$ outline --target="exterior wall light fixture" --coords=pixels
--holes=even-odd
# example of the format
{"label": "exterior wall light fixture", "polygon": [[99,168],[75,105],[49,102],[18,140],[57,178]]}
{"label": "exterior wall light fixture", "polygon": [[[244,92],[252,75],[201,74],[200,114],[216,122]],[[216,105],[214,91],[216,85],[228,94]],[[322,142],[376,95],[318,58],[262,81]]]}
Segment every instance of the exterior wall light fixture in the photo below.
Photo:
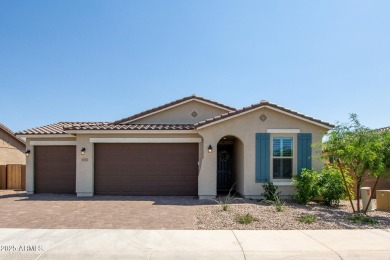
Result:
{"label": "exterior wall light fixture", "polygon": [[28,157],[30,155],[31,151],[30,150],[26,150],[25,153],[26,156]]}
{"label": "exterior wall light fixture", "polygon": [[84,146],[81,150],[81,155],[85,155],[86,149]]}
{"label": "exterior wall light fixture", "polygon": [[212,153],[213,148],[210,144],[208,147],[208,153]]}

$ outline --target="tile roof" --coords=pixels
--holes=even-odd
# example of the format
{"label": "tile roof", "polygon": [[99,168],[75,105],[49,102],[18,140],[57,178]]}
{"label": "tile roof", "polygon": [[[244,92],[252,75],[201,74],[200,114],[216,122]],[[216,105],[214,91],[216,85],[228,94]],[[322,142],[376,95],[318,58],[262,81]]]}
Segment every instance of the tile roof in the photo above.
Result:
{"label": "tile roof", "polygon": [[194,125],[197,128],[222,120],[227,119],[234,116],[239,115],[246,112],[262,107],[271,107],[288,113],[297,116],[323,125],[332,128],[335,126],[331,124],[314,118],[297,112],[275,104],[269,102],[265,100],[260,101],[262,102],[234,111],[230,112],[199,122]]}
{"label": "tile roof", "polygon": [[121,124],[123,125],[115,124],[73,124],[73,125],[66,127],[65,126],[65,130],[193,130],[195,129],[193,125],[194,124]]}
{"label": "tile roof", "polygon": [[17,135],[41,135],[52,134],[54,135],[59,134],[57,135],[63,134],[67,134],[67,133],[64,129],[64,127],[71,126],[74,124],[105,124],[104,122],[60,122],[52,124],[51,124],[39,127],[29,129],[18,132]]}
{"label": "tile roof", "polygon": [[[192,130],[221,120],[228,119],[235,116],[264,106],[274,108],[283,111],[287,113],[310,121],[315,122],[330,128],[334,128],[334,125],[297,112],[277,105],[264,100],[257,104],[237,110],[229,107],[232,111],[200,122],[195,124],[120,124],[121,121],[125,122],[162,109],[191,99],[197,99],[209,102],[214,102],[196,96],[190,96],[170,103],[160,107],[140,113],[131,117],[114,122],[60,122],[44,126],[33,128],[16,133],[16,135],[41,135],[54,134],[52,135],[68,134],[67,131],[74,130],[153,130]],[[216,104],[220,105],[220,104],[215,102]]]}
{"label": "tile roof", "polygon": [[26,144],[24,140],[21,138],[17,137],[15,133],[10,129],[4,125],[0,123],[0,129],[2,130],[11,136],[18,141],[24,145]]}
{"label": "tile roof", "polygon": [[48,125],[30,129],[22,131],[17,133],[17,135],[41,135],[54,134],[52,135],[68,134],[67,131],[74,130],[193,130],[196,128],[191,124],[133,124],[119,125],[106,122],[60,122]]}
{"label": "tile roof", "polygon": [[115,121],[114,124],[119,124],[127,122],[145,116],[149,114],[154,113],[159,111],[181,103],[187,101],[194,99],[197,100],[209,103],[223,108],[231,111],[235,111],[236,109],[214,101],[201,97],[194,95],[186,97],[185,97],[163,105],[161,106],[156,107],[128,117]]}

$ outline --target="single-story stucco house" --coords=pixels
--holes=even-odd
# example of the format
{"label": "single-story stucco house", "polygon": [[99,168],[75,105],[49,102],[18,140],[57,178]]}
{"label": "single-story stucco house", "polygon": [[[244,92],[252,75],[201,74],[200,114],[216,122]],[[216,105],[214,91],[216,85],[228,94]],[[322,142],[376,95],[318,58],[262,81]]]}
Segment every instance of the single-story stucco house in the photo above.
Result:
{"label": "single-story stucco house", "polygon": [[291,178],[299,173],[302,168],[314,168],[319,170],[324,164],[315,156],[320,154],[320,148],[312,148],[312,143],[321,142],[323,136],[333,125],[263,100],[259,103],[239,110],[214,101],[193,95],[172,102],[114,122],[62,122],[19,132],[18,135],[26,138],[28,157],[26,175],[28,193],[75,193],[79,196],[108,195],[180,195],[199,196],[200,199],[214,197],[219,193],[228,191],[234,183],[236,191],[244,197],[259,197],[263,191],[262,186],[264,182],[272,181],[279,185],[283,196],[292,194]]}

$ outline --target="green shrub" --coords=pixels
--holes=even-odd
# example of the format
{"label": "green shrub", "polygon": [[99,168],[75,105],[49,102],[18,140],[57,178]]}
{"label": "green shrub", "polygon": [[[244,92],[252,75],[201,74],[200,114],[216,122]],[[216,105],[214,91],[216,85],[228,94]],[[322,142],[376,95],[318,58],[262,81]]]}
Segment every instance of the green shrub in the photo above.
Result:
{"label": "green shrub", "polygon": [[296,219],[300,222],[307,224],[309,224],[317,222],[317,220],[316,216],[312,215],[307,215],[299,217]]}
{"label": "green shrub", "polygon": [[[330,206],[334,205],[338,205],[342,199],[347,199],[348,197],[344,184],[341,173],[336,165],[330,164],[323,168],[319,177],[320,195],[323,199],[324,204]],[[351,193],[353,189],[353,181],[351,177],[350,177],[348,173],[344,174],[348,186]]]}
{"label": "green shrub", "polygon": [[264,197],[266,201],[275,201],[278,199],[281,192],[279,191],[278,190],[278,186],[273,184],[272,182],[268,182],[263,185],[264,192],[260,195]]}
{"label": "green shrub", "polygon": [[244,224],[246,225],[251,223],[257,219],[253,217],[253,216],[248,213],[246,214],[238,214],[236,217],[236,222],[237,220],[240,224]]}
{"label": "green shrub", "polygon": [[375,219],[372,218],[362,214],[356,214],[352,217],[348,218],[351,222],[357,223],[361,223],[374,225],[378,223]]}
{"label": "green shrub", "polygon": [[[293,184],[296,188],[296,192],[293,197],[298,203],[305,204],[319,196],[321,196],[324,203],[329,206],[338,205],[342,199],[347,199],[348,195],[345,188],[341,173],[338,168],[337,165],[329,164],[322,169],[321,173],[319,173],[314,170],[303,169],[300,175],[294,178],[293,179]],[[353,190],[353,180],[346,169],[346,171],[344,175],[352,197],[354,197]]]}
{"label": "green shrub", "polygon": [[319,180],[319,173],[314,170],[303,169],[301,173],[297,176],[293,178],[293,184],[296,189],[296,191],[293,197],[295,201],[296,201],[301,204],[306,204],[310,201],[314,199],[316,197],[320,195]]}

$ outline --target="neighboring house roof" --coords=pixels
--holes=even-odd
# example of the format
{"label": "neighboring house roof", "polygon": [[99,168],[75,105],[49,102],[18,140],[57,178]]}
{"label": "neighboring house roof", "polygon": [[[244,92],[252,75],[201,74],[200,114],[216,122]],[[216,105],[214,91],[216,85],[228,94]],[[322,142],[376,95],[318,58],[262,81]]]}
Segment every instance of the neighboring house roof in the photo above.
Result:
{"label": "neighboring house roof", "polygon": [[201,97],[194,95],[186,97],[185,97],[166,104],[161,106],[156,107],[128,117],[115,121],[114,124],[120,124],[133,121],[138,119],[141,118],[148,116],[148,115],[157,113],[163,110],[165,110],[178,105],[182,103],[188,102],[192,100],[195,100],[203,103],[207,103],[221,108],[226,110],[227,111],[235,111],[236,109],[232,107]]}
{"label": "neighboring house roof", "polygon": [[193,130],[195,129],[193,125],[194,124],[123,124],[119,125],[117,124],[113,124],[109,123],[111,124],[74,124],[70,126],[66,127],[63,128],[66,130]]}
{"label": "neighboring house roof", "polygon": [[21,144],[26,145],[25,141],[22,139],[16,136],[16,134],[10,129],[4,125],[0,123],[0,129],[2,130],[11,136],[16,140],[21,143]]}
{"label": "neighboring house roof", "polygon": [[227,113],[196,123],[195,126],[197,128],[204,127],[227,120],[254,110],[264,107],[266,107],[284,112],[292,116],[321,125],[328,128],[332,128],[335,126],[331,124],[297,112],[275,104],[269,102],[263,99],[261,102],[238,110]]}
{"label": "neighboring house roof", "polygon": [[385,127],[377,129],[379,131],[390,131],[390,125],[389,127]]}

